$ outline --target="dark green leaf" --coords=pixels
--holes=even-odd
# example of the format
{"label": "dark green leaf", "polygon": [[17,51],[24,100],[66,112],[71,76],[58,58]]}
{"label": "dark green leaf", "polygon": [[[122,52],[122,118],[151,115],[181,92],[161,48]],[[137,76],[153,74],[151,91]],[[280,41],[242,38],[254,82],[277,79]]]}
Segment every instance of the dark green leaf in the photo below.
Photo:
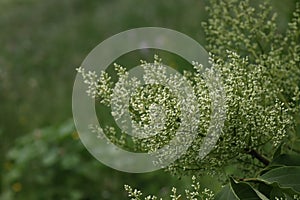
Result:
{"label": "dark green leaf", "polygon": [[261,176],[271,170],[273,170],[277,168],[282,167],[282,165],[271,165],[263,169],[259,172],[260,177]]}
{"label": "dark green leaf", "polygon": [[275,200],[275,197],[281,198],[285,198],[285,195],[281,189],[277,187],[273,187],[272,191],[271,189],[270,198],[271,200]]}
{"label": "dark green leaf", "polygon": [[271,185],[268,185],[262,182],[260,184],[259,182],[258,189],[259,191],[267,197],[270,197],[270,194],[273,188]]}
{"label": "dark green leaf", "polygon": [[271,165],[276,165],[293,166],[300,166],[300,155],[292,154],[282,154],[278,156],[271,162],[270,166]]}
{"label": "dark green leaf", "polygon": [[263,194],[256,190],[250,185],[248,183],[242,182],[236,182],[232,179],[231,178],[230,183],[232,188],[234,192],[239,199],[244,200],[269,200]]}
{"label": "dark green leaf", "polygon": [[275,200],[275,197],[280,198],[282,198],[286,200],[294,200],[293,196],[296,194],[295,192],[290,189],[283,189],[278,187],[278,185],[274,185],[274,186],[270,194],[270,198],[271,200]]}
{"label": "dark green leaf", "polygon": [[285,166],[283,167],[279,167],[271,170],[267,172],[258,178],[260,180],[268,184],[272,184],[276,183],[281,188],[291,188],[295,191],[299,193],[300,193],[300,167],[298,166]]}

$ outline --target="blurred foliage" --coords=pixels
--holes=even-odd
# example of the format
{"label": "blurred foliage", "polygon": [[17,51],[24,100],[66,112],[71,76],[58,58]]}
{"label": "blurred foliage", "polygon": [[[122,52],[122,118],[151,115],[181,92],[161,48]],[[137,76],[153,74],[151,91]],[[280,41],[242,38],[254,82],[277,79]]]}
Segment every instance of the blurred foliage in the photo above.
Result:
{"label": "blurred foliage", "polygon": [[[143,0],[139,1],[133,0],[122,1],[116,0],[107,1],[103,0],[53,0],[49,1],[43,0],[0,0],[0,112],[0,193],[5,200],[11,195],[16,199],[45,199],[45,197],[63,199],[77,199],[81,197],[96,199],[119,199],[123,197],[123,184],[129,184],[135,187],[141,187],[149,193],[158,192],[160,187],[163,194],[165,187],[175,180],[159,172],[155,174],[147,174],[139,176],[120,173],[105,167],[88,154],[76,136],[72,122],[62,123],[71,117],[71,95],[75,71],[89,51],[106,38],[125,30],[132,28],[146,26],[156,26],[170,28],[184,33],[192,37],[204,45],[205,39],[200,23],[208,18],[204,7],[209,4],[204,1],[191,0],[187,1],[157,0],[151,1]],[[285,29],[286,22],[290,19],[295,0],[284,1],[272,0],[275,9],[279,14],[278,20],[281,30]],[[207,178],[202,178],[206,184],[214,185],[215,183]],[[164,183],[160,186],[157,177]],[[11,194],[18,192],[17,197]],[[38,127],[48,127],[43,130]]]}
{"label": "blurred foliage", "polygon": [[[1,29],[0,36],[0,108],[1,112],[0,119],[0,128],[2,135],[0,149],[0,170],[2,187],[8,187],[2,181],[7,172],[2,168],[6,166],[4,159],[7,151],[12,148],[22,149],[25,145],[32,143],[30,138],[20,144],[18,137],[37,128],[51,125],[53,129],[71,116],[71,93],[76,71],[75,70],[81,63],[91,49],[109,36],[128,29],[143,26],[159,26],[177,29],[186,33],[192,33],[193,37],[199,36],[199,32],[194,30],[198,29],[204,14],[197,9],[204,10],[204,3],[194,0],[189,3],[184,1],[175,4],[171,1],[103,1],[58,0],[48,1],[44,0],[40,1],[34,0],[27,1],[15,0],[8,1],[0,0],[0,25]],[[15,164],[16,170],[20,175],[20,181],[28,182],[26,175],[31,174],[33,180],[38,178],[41,163],[39,163],[40,159],[27,159],[26,165],[37,163],[37,167],[33,168],[31,172]],[[122,176],[117,173],[102,166],[86,153],[82,156],[89,161],[97,162],[100,168],[95,170],[107,174],[115,174],[115,176]],[[48,177],[47,189],[50,190],[64,190],[63,186],[52,184]],[[123,191],[123,186],[127,181],[119,179],[121,188],[112,190],[115,195]],[[52,165],[50,171],[60,178],[62,172]],[[81,177],[73,175],[75,180],[84,185],[84,181]],[[30,189],[23,185],[24,194],[30,194]],[[33,147],[29,152],[37,153],[42,152]],[[100,178],[96,181],[98,186],[105,181]],[[37,181],[36,184],[32,184],[32,188],[40,187]],[[107,184],[115,184],[108,177]],[[47,144],[45,150],[53,151]],[[106,190],[93,188],[94,192]],[[13,147],[15,139],[18,146]],[[189,18],[201,19],[190,21]],[[88,164],[81,167],[88,169]],[[52,135],[58,134],[54,129]],[[72,153],[76,153],[75,145]],[[140,184],[130,183],[133,185],[144,185]],[[78,145],[83,147],[78,141]]]}
{"label": "blurred foliage", "polygon": [[14,147],[9,150],[4,166],[3,192],[0,196],[3,200],[18,199],[84,199],[124,199],[126,195],[123,186],[126,183],[152,191],[159,191],[160,196],[165,196],[172,186],[175,186],[182,190],[182,186],[190,183],[190,179],[185,179],[179,180],[164,173],[158,172],[143,174],[131,174],[118,172],[103,165],[89,154],[80,141],[72,120],[70,120],[59,126],[52,126],[41,129],[37,129],[31,133],[21,137],[16,142]]}

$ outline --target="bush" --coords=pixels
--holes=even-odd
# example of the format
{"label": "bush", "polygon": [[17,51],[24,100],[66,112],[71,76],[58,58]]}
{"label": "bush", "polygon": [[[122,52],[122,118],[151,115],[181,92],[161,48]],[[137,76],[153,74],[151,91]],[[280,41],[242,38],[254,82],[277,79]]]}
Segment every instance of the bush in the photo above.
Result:
{"label": "bush", "polygon": [[[276,15],[267,3],[261,4],[256,8],[250,5],[249,1],[238,1],[234,0],[222,1],[217,0],[210,2],[208,23],[204,23],[208,44],[207,48],[211,53],[210,61],[212,65],[212,69],[206,69],[205,73],[208,78],[217,70],[223,83],[226,95],[226,116],[224,128],[216,146],[204,159],[198,160],[199,151],[209,123],[210,108],[213,100],[209,100],[209,84],[202,75],[202,65],[194,64],[194,72],[184,74],[193,86],[198,101],[199,111],[204,114],[192,124],[199,124],[198,134],[186,154],[165,169],[174,174],[184,175],[188,174],[201,175],[208,171],[213,175],[222,176],[229,176],[228,183],[215,199],[262,199],[291,198],[298,199],[300,182],[299,147],[295,147],[295,141],[299,141],[297,129],[299,125],[300,81],[300,4],[297,4],[296,9],[286,31],[281,34],[276,23]],[[161,116],[151,109],[151,103],[155,103],[164,107],[167,112],[163,131],[158,135],[144,139],[132,138],[133,149],[149,152],[156,151],[168,142],[180,125],[187,127],[179,118],[181,111],[175,106],[182,102],[171,96],[169,91],[153,83],[143,87],[142,91],[138,91],[138,95],[131,98],[129,107],[133,121],[145,127],[149,126],[152,115]],[[101,74],[99,79],[94,73],[92,78],[83,69],[79,68],[80,73],[89,85],[89,94],[106,105],[117,104],[119,109],[124,109],[121,105],[121,100],[115,99],[112,95],[112,88],[114,84],[111,80],[108,73]],[[165,72],[160,59],[155,57],[154,64],[142,62],[148,82],[164,81]],[[113,90],[119,94],[118,98],[122,99],[124,94],[120,88],[127,88],[131,85],[138,85],[138,81],[129,78],[125,68],[116,64],[116,71],[119,77],[119,81]],[[128,148],[125,137],[115,138],[115,131],[113,127],[102,130],[115,143]],[[133,199],[139,199],[141,195],[138,191],[134,192],[130,187],[125,187]],[[121,118],[122,110],[117,110],[114,117]],[[212,96],[219,98],[217,92],[213,91]],[[173,78],[171,84],[176,85]],[[190,108],[191,115],[195,112]],[[255,178],[246,178],[250,176]]]}

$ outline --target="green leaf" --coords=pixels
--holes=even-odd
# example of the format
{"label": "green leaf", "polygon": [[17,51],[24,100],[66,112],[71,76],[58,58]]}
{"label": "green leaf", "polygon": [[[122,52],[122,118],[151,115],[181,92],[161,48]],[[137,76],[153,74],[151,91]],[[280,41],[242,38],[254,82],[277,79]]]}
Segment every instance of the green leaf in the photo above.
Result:
{"label": "green leaf", "polygon": [[280,167],[287,166],[300,166],[300,155],[294,154],[282,154],[275,157],[271,162],[268,167],[265,168],[258,174],[262,175],[268,172],[268,171],[273,170]]}
{"label": "green leaf", "polygon": [[254,190],[257,194],[261,200],[269,200],[266,196],[259,191],[255,189]]}
{"label": "green leaf", "polygon": [[230,180],[230,184],[226,185],[216,196],[215,199],[218,200],[269,200],[266,196],[257,190],[253,188],[250,184],[243,182],[237,182],[231,178]]}
{"label": "green leaf", "polygon": [[258,187],[258,190],[262,193],[268,198],[271,200],[275,200],[275,197],[280,198],[282,198],[286,200],[294,200],[293,196],[297,193],[290,188],[284,189],[279,187],[278,184],[267,185],[266,183],[262,182],[261,182]]}
{"label": "green leaf", "polygon": [[259,174],[261,176],[269,171],[277,168],[282,167],[282,165],[270,165],[260,171]]}
{"label": "green leaf", "polygon": [[258,184],[258,190],[267,197],[270,197],[270,194],[273,188],[271,185],[266,184],[263,182],[262,182]]}
{"label": "green leaf", "polygon": [[235,195],[232,190],[230,186],[229,185],[225,185],[227,186],[223,187],[223,189],[218,193],[217,194],[215,197],[215,200],[239,200]]}
{"label": "green leaf", "polygon": [[267,184],[272,184],[276,183],[281,188],[290,188],[299,193],[300,193],[300,167],[298,166],[286,166],[282,167],[279,167],[271,170],[267,172],[258,178],[258,180],[265,182]]}
{"label": "green leaf", "polygon": [[242,182],[235,182],[235,180],[231,179],[230,178],[230,183],[233,190],[236,195],[239,199],[244,200],[269,200],[263,194],[256,190],[250,185],[248,183]]}
{"label": "green leaf", "polygon": [[293,166],[300,166],[300,155],[292,154],[282,154],[278,156],[269,164],[272,165],[276,165]]}
{"label": "green leaf", "polygon": [[292,198],[294,193],[290,193],[289,191],[286,191],[282,189],[277,186],[274,186],[272,190],[271,189],[270,198],[271,200],[275,200],[275,197],[280,198],[282,198],[286,200],[294,200],[294,198]]}

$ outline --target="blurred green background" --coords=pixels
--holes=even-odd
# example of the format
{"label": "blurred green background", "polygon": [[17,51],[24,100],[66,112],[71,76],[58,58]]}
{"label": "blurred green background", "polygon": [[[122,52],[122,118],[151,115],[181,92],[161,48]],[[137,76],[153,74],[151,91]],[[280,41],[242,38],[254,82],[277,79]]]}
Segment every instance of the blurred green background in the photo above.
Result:
{"label": "blurred green background", "polygon": [[[123,187],[124,183],[139,188],[148,193],[154,193],[165,197],[172,186],[176,186],[182,191],[190,182],[190,177],[185,177],[180,180],[161,171],[144,174],[129,174],[116,171],[103,165],[93,158],[85,149],[78,138],[72,119],[71,100],[73,83],[76,73],[75,68],[79,66],[87,54],[100,42],[113,35],[128,29],[147,26],[155,26],[169,28],[184,33],[198,41],[205,47],[205,37],[200,23],[208,18],[205,6],[209,6],[208,1],[198,0],[179,1],[167,0],[159,1],[139,0],[112,0],[108,1],[100,0],[0,0],[0,139],[0,198],[4,200],[15,199],[127,199]],[[278,22],[281,32],[285,29],[295,5],[296,0],[281,1],[272,0],[273,9],[279,13]],[[200,183],[215,190],[220,186],[206,177],[199,177]],[[136,63],[140,58],[140,54],[132,55],[121,59],[121,64]],[[169,64],[178,62],[170,56],[168,60]],[[154,52],[150,51],[148,56],[152,58]],[[257,4],[258,0],[252,3]]]}

